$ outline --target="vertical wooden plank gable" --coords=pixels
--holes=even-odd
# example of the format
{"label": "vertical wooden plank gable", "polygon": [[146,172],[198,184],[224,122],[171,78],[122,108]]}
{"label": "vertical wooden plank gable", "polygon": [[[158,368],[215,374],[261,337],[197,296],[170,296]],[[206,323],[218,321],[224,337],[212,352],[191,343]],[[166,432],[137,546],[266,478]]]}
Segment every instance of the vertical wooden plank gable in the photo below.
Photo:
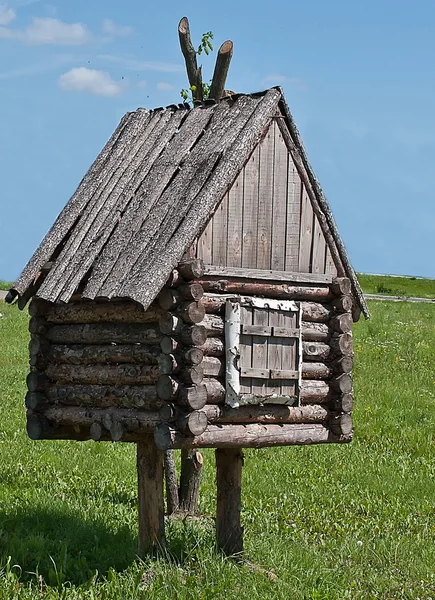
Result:
{"label": "vertical wooden plank gable", "polygon": [[274,166],[274,128],[271,124],[267,133],[260,146],[259,179],[258,213],[257,236],[257,261],[256,268],[269,270],[271,266],[272,223],[273,176]]}
{"label": "vertical wooden plank gable", "polygon": [[286,240],[285,269],[283,270],[298,272],[299,268],[299,246],[300,230],[301,208],[301,201],[302,183],[290,153],[288,153],[288,172],[287,176],[288,180],[287,189],[287,207],[286,230]]}
{"label": "vertical wooden plank gable", "polygon": [[312,255],[312,273],[324,273],[325,266],[326,244],[325,238],[317,217],[315,217],[314,220],[313,250]]}
{"label": "vertical wooden plank gable", "polygon": [[198,240],[197,245],[196,251],[196,255],[198,258],[202,258],[205,264],[212,264],[212,255],[213,233],[213,219],[210,219],[204,231]]}
{"label": "vertical wooden plank gable", "polygon": [[299,267],[298,272],[307,273],[311,272],[311,256],[313,240],[313,220],[314,215],[310,199],[304,186],[302,190],[301,213],[300,240],[299,247]]}
{"label": "vertical wooden plank gable", "polygon": [[258,208],[259,180],[259,153],[260,155],[259,145],[257,145],[253,152],[244,169],[244,186],[243,209],[242,240],[242,267],[252,268],[256,268],[257,264],[257,230]]}
{"label": "vertical wooden plank gable", "polygon": [[272,222],[271,251],[271,270],[285,270],[286,221],[287,187],[287,158],[288,152],[283,137],[275,120],[273,124],[274,132],[274,166],[273,185]]}
{"label": "vertical wooden plank gable", "polygon": [[227,266],[242,267],[242,234],[243,212],[244,184],[244,173],[241,171],[228,193],[228,213],[227,236]]}
{"label": "vertical wooden plank gable", "polygon": [[325,265],[325,271],[323,271],[327,274],[331,274],[335,277],[336,277],[338,272],[332,257],[329,247],[326,248]]}
{"label": "vertical wooden plank gable", "polygon": [[227,218],[228,210],[228,192],[219,205],[213,218],[213,233],[212,256],[212,264],[218,266],[227,266],[227,228],[228,222]]}

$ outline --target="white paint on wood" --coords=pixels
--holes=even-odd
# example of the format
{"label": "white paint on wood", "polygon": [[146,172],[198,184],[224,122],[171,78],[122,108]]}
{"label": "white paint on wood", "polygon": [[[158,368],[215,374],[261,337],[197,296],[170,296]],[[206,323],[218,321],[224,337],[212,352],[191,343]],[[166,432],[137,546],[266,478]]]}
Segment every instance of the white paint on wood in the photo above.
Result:
{"label": "white paint on wood", "polygon": [[233,408],[237,408],[239,404],[240,388],[239,353],[240,329],[240,304],[237,302],[226,301],[225,328],[226,352],[226,403]]}

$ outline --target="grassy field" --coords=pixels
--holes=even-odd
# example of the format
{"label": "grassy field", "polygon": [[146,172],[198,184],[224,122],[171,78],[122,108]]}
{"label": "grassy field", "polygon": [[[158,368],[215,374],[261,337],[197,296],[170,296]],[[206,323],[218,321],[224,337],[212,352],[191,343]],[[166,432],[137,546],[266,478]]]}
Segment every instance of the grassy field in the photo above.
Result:
{"label": "grassy field", "polygon": [[0,280],[0,290],[9,290],[12,285],[12,282],[7,282],[3,280]]}
{"label": "grassy field", "polygon": [[382,275],[376,275],[358,274],[358,279],[365,294],[381,294],[408,297],[431,298],[435,298],[435,279],[427,279],[411,277],[390,277]]}
{"label": "grassy field", "polygon": [[275,574],[257,572],[222,556],[215,550],[212,514],[215,509],[214,452],[205,450],[205,474],[201,491],[201,520],[170,521],[167,525],[168,555],[159,559],[141,559],[136,555],[137,533],[136,483],[134,446],[123,444],[32,441],[26,437],[23,403],[27,370],[27,316],[14,308],[0,304],[0,348],[2,421],[0,427],[0,599],[181,599],[311,599],[434,599],[435,590],[435,306],[428,304],[369,302],[372,320],[358,323],[355,333],[355,438],[351,445],[249,450],[245,453],[242,514],[247,558]]}

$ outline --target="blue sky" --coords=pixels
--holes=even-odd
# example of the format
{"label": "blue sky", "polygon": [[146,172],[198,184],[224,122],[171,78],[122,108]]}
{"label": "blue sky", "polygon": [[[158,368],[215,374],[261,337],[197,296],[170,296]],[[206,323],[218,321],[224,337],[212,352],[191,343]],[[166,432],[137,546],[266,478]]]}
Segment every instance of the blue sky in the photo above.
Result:
{"label": "blue sky", "polygon": [[[232,39],[236,47],[226,86],[238,92],[258,91],[277,84],[282,85],[314,168],[329,200],[355,269],[364,272],[405,274],[435,277],[435,210],[433,176],[435,161],[435,5],[434,0],[417,0],[411,5],[401,0],[367,0],[361,4],[347,0],[265,1],[225,0],[218,2],[165,2],[81,0],[48,3],[41,0],[0,0],[0,162],[1,166],[0,225],[0,279],[15,279],[125,112],[144,106],[150,108],[180,102],[179,90],[187,84],[176,28],[181,17],[188,16],[194,43],[198,45],[203,31],[214,30],[216,48],[227,39]],[[203,57],[204,77],[212,76],[214,58]]]}

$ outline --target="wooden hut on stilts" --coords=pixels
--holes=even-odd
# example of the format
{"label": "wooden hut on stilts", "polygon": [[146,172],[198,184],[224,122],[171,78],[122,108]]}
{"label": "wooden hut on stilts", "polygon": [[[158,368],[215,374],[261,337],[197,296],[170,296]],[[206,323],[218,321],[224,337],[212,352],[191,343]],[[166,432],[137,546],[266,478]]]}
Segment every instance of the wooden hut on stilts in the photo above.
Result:
{"label": "wooden hut on stilts", "polygon": [[127,113],[8,294],[22,309],[30,299],[30,372],[27,378],[27,428],[30,438],[136,442],[139,485],[139,548],[144,551],[164,543],[164,449],[216,447],[217,489],[217,543],[228,555],[243,551],[243,540],[240,520],[242,449],[272,446],[348,442],[352,437],[352,323],[368,313],[360,288],[322,190],[310,166],[297,129],[280,87],[254,94],[234,95],[196,106],[176,105],[154,110],[141,109]]}

